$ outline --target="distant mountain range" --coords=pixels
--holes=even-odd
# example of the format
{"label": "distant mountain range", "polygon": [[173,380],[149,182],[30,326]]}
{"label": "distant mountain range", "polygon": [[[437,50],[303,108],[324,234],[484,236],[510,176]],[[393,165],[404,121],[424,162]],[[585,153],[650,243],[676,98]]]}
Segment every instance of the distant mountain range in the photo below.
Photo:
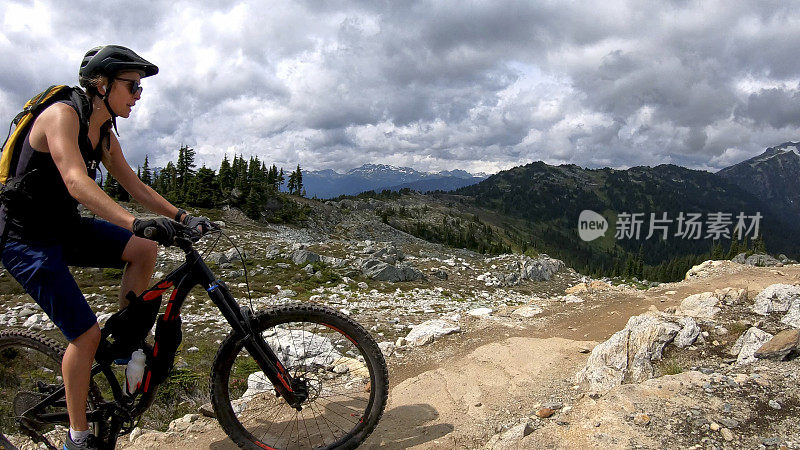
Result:
{"label": "distant mountain range", "polygon": [[[603,267],[607,270],[627,255],[641,254],[646,264],[658,264],[679,256],[708,252],[715,241],[707,237],[710,214],[719,212],[731,214],[728,229],[732,231],[739,213],[749,216],[761,213],[759,235],[764,237],[768,250],[796,257],[800,252],[800,241],[794,238],[800,230],[798,219],[790,220],[798,210],[789,208],[800,204],[800,189],[796,186],[800,172],[800,158],[798,144],[788,143],[767,150],[763,155],[725,169],[718,174],[671,165],[661,165],[654,167],[635,167],[626,170],[604,169],[585,169],[575,165],[552,166],[540,161],[497,173],[477,184],[455,190],[447,199],[460,198],[463,202],[521,220],[532,245],[538,249],[568,260],[571,265],[589,270]],[[578,237],[578,218],[583,210],[593,210],[608,219],[609,232],[595,241],[585,242]],[[615,232],[620,213],[643,213],[641,237],[637,239],[616,239]],[[689,239],[675,235],[679,232],[677,220],[681,213],[702,213],[702,239]],[[669,223],[668,238],[664,241],[659,230],[648,240],[650,213],[655,213],[658,219],[666,212]],[[727,250],[729,239],[723,237],[720,241]]]}
{"label": "distant mountain range", "polygon": [[796,224],[800,223],[800,142],[787,142],[777,146],[768,148],[760,155],[721,170],[716,174],[729,182],[738,186],[760,199],[770,211],[790,223]]}
{"label": "distant mountain range", "polygon": [[438,190],[447,191],[474,184],[486,179],[487,175],[482,173],[474,175],[462,170],[443,171],[434,173],[418,171],[412,168],[404,167],[397,167],[381,164],[366,164],[360,167],[352,169],[343,174],[333,170],[309,171],[303,173],[303,183],[308,197],[315,197],[324,199],[344,195],[352,195],[371,190],[380,191],[385,189],[396,190],[407,188],[421,192],[425,192]]}

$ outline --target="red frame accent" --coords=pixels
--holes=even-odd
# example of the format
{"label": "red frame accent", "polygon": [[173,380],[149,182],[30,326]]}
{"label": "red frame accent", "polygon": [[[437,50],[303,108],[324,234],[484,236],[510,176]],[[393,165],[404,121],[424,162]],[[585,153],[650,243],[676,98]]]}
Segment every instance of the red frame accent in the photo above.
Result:
{"label": "red frame accent", "polygon": [[152,372],[148,370],[146,379],[144,387],[144,392],[148,392],[149,388],[150,381]]}
{"label": "red frame accent", "polygon": [[159,297],[162,293],[174,285],[171,281],[166,281],[161,283],[160,283],[153,289],[147,292],[143,296],[143,300],[148,301],[153,300]]}

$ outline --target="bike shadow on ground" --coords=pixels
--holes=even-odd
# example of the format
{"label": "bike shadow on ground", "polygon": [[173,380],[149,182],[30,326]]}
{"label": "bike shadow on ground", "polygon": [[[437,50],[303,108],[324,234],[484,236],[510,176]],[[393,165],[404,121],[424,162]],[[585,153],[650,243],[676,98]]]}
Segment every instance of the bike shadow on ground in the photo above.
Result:
{"label": "bike shadow on ground", "polygon": [[386,411],[375,430],[360,448],[369,449],[405,449],[438,439],[454,431],[454,425],[447,423],[430,423],[439,417],[439,412],[430,404],[410,404],[396,407]]}
{"label": "bike shadow on ground", "polygon": [[[378,425],[372,434],[359,448],[366,449],[404,449],[427,443],[451,433],[455,428],[452,424],[445,423],[427,424],[439,417],[438,411],[432,406],[428,404],[413,404],[400,406],[386,411]],[[210,443],[209,448],[213,450],[223,450],[239,448],[228,438]]]}

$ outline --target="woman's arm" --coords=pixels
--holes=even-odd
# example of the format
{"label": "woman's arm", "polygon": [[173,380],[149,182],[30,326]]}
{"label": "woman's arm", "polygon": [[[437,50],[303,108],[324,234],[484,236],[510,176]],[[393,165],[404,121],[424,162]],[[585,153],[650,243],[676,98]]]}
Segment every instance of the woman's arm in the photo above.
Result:
{"label": "woman's arm", "polygon": [[79,118],[74,109],[64,104],[55,104],[42,113],[35,124],[43,128],[47,147],[71,196],[97,215],[110,222],[128,229],[132,230],[134,216],[109,197],[87,174],[87,169],[79,148],[78,138],[79,130]]}
{"label": "woman's arm", "polygon": [[163,215],[174,219],[179,209],[165,199],[153,189],[142,182],[138,176],[133,172],[124,156],[120,145],[116,137],[111,133],[109,150],[103,152],[103,163],[107,170],[134,199],[153,212]]}

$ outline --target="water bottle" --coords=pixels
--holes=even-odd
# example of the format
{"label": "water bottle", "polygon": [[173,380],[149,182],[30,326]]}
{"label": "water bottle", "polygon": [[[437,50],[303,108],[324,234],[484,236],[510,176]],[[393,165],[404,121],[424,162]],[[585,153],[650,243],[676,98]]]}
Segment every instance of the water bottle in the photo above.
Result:
{"label": "water bottle", "polygon": [[146,357],[142,349],[138,349],[132,353],[130,362],[128,364],[125,371],[126,379],[126,390],[128,394],[132,394],[136,392],[142,380],[144,374]]}

